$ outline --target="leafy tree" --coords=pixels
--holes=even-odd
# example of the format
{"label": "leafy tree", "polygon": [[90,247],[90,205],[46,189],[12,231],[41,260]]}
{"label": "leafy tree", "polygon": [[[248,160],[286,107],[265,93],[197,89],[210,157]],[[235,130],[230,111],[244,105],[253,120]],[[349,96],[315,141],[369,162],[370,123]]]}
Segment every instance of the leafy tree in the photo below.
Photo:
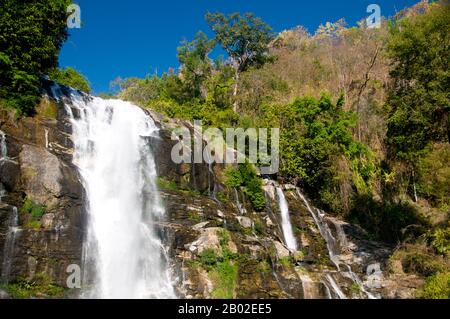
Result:
{"label": "leafy tree", "polygon": [[27,1],[3,0],[0,7],[0,98],[6,104],[16,108],[21,114],[32,114],[35,106],[39,99],[39,77],[57,66],[58,53],[63,43],[68,36],[66,22],[67,17],[66,8],[72,2],[68,0],[33,0]]}
{"label": "leafy tree", "polygon": [[55,69],[51,71],[49,75],[50,79],[63,85],[69,86],[73,88],[87,93],[91,93],[91,88],[89,83],[87,79],[80,73],[72,67],[69,67],[65,69]]}
{"label": "leafy tree", "polygon": [[401,20],[391,30],[392,35],[387,48],[393,63],[393,68],[391,75],[394,80],[394,85],[388,97],[387,104],[389,108],[388,131],[388,142],[394,156],[412,163],[422,154],[430,142],[441,141],[450,143],[450,66],[448,56],[450,49],[450,6],[433,5],[424,14],[408,17]]}
{"label": "leafy tree", "polygon": [[[227,53],[231,60],[235,71],[235,79],[234,96],[236,96],[238,91],[238,83],[241,73],[252,66],[261,66],[269,60],[268,45],[273,38],[270,27],[259,18],[254,16],[252,13],[246,13],[243,17],[238,13],[231,14],[227,17],[222,13],[207,13],[206,20],[216,35],[216,40]],[[237,111],[237,105],[235,102],[234,110]]]}
{"label": "leafy tree", "polygon": [[178,58],[182,68],[181,72],[183,83],[188,89],[192,98],[202,98],[204,94],[202,92],[203,84],[211,74],[212,64],[208,57],[208,55],[213,49],[215,45],[215,41],[209,39],[202,31],[196,34],[195,39],[191,42],[183,41],[181,46],[177,48],[178,54]]}
{"label": "leafy tree", "polygon": [[341,96],[336,103],[332,102],[329,95],[325,94],[318,100],[311,97],[306,97],[296,100],[292,103],[278,108],[278,119],[281,132],[280,140],[281,160],[281,174],[287,179],[300,184],[326,206],[336,212],[343,211],[343,198],[339,198],[339,191],[341,180],[344,169],[336,166],[342,161],[345,168],[350,171],[350,182],[364,184],[358,188],[362,191],[367,188],[365,183],[370,178],[371,172],[374,169],[366,159],[370,159],[370,152],[364,145],[355,141],[350,130],[356,125],[357,117],[353,112],[343,110],[344,100]]}

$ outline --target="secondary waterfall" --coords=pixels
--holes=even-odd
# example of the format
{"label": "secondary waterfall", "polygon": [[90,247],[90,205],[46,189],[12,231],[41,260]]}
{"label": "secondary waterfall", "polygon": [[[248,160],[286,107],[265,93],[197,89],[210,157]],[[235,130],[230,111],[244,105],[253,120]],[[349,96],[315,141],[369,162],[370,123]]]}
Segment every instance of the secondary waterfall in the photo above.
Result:
{"label": "secondary waterfall", "polygon": [[7,156],[6,136],[3,131],[0,131],[0,158],[6,158]]}
{"label": "secondary waterfall", "polygon": [[18,234],[20,233],[20,229],[18,227],[18,211],[16,207],[12,207],[12,212],[9,219],[9,227],[4,246],[3,255],[3,261],[1,269],[1,279],[4,284],[8,284],[14,257],[15,247],[16,242]]}
{"label": "secondary waterfall", "polygon": [[298,247],[296,239],[294,235],[292,225],[290,219],[288,204],[282,189],[279,187],[277,187],[277,193],[279,201],[279,207],[281,212],[282,222],[282,226],[283,234],[285,239],[286,245],[291,251],[296,251]]}
{"label": "secondary waterfall", "polygon": [[[324,218],[325,214],[317,208],[312,208],[308,201],[297,187],[297,193],[304,203],[308,210],[311,214],[317,227],[319,230],[321,235],[326,242],[330,258],[330,259],[335,265],[338,271],[342,273],[342,275],[352,280],[367,297],[369,299],[377,299],[377,297],[367,291],[359,277],[352,271],[351,266],[341,260],[340,255],[340,243],[347,244],[345,234],[341,227],[337,227],[337,232],[338,238],[336,239],[333,235],[327,223]],[[326,277],[328,283],[335,294],[340,299],[345,299],[346,297],[333,278],[329,273]],[[343,264],[347,270],[345,271],[340,269]],[[313,210],[316,209],[316,212]]]}
{"label": "secondary waterfall", "polygon": [[174,298],[175,294],[171,282],[166,250],[153,225],[163,219],[165,212],[156,185],[156,172],[154,160],[150,145],[151,138],[157,137],[158,130],[152,118],[140,108],[129,103],[119,100],[104,100],[100,98],[84,96],[73,90],[71,96],[71,104],[65,104],[66,110],[71,118],[73,128],[74,154],[73,163],[78,167],[85,189],[87,197],[86,204],[88,212],[88,231],[84,249],[85,271],[93,264],[93,287],[89,290],[87,297],[100,298],[125,298],[129,299],[148,298]]}

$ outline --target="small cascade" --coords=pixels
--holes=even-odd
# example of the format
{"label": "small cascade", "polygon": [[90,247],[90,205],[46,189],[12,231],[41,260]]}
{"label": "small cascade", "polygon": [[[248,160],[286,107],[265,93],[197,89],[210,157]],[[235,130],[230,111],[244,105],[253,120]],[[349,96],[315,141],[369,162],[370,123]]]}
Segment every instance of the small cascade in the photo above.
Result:
{"label": "small cascade", "polygon": [[6,134],[2,131],[0,131],[0,159],[6,158],[7,156],[7,151],[6,138]]}
{"label": "small cascade", "polygon": [[4,202],[3,201],[3,198],[7,196],[7,193],[2,183],[0,183],[0,203]]}
{"label": "small cascade", "polygon": [[347,299],[347,298],[340,288],[339,286],[334,279],[331,274],[326,274],[325,277],[325,281],[324,283],[330,292],[330,299]]}
{"label": "small cascade", "polygon": [[282,222],[282,228],[285,241],[287,247],[292,251],[297,251],[298,247],[296,239],[293,232],[293,228],[290,219],[288,204],[282,189],[281,190],[281,186],[276,188],[279,202],[279,207],[281,212]]}
{"label": "small cascade", "polygon": [[49,133],[48,129],[44,129],[45,135],[45,148],[47,148],[48,150],[49,146]]}
{"label": "small cascade", "polygon": [[239,193],[237,189],[235,187],[234,190],[236,202],[236,206],[240,215],[245,215],[247,212],[243,204],[241,204],[239,197]]}
{"label": "small cascade", "polygon": [[340,268],[340,262],[339,257],[340,253],[338,244],[326,222],[324,221],[323,217],[324,217],[323,213],[318,210],[318,208],[316,212],[312,209],[307,200],[297,187],[297,193],[304,203],[308,210],[312,216],[317,227],[321,235],[326,241],[327,247],[331,261],[335,264],[339,271]]}
{"label": "small cascade", "polygon": [[9,221],[9,227],[4,246],[3,256],[3,260],[1,272],[1,276],[3,284],[8,284],[9,282],[13,260],[15,256],[15,246],[20,229],[18,227],[19,223],[18,216],[18,211],[16,207],[13,206]]}
{"label": "small cascade", "polygon": [[[0,161],[7,159],[7,151],[6,138],[6,134],[2,131],[0,131]],[[1,182],[0,184],[0,203],[2,203],[3,198],[6,197],[7,194],[3,184]]]}
{"label": "small cascade", "polygon": [[[365,294],[368,299],[377,299],[375,296],[366,290],[362,281],[352,270],[350,265],[342,261],[340,247],[343,246],[347,247],[348,245],[347,239],[341,225],[335,223],[338,238],[334,237],[331,230],[326,221],[324,212],[316,208],[313,209],[310,205],[308,201],[297,187],[297,194],[303,201],[308,210],[312,216],[321,236],[325,239],[330,259],[335,265],[338,271],[345,277],[349,279],[360,288],[361,292]],[[325,274],[326,282],[323,283],[340,299],[344,299],[345,295],[336,282],[330,274]],[[345,266],[345,270],[341,270],[341,266]]]}

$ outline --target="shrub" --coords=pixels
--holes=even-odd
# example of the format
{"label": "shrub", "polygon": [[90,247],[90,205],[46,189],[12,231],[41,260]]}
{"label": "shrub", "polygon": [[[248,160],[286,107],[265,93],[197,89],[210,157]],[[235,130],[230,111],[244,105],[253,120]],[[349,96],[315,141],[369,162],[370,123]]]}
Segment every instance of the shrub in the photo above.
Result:
{"label": "shrub", "polygon": [[417,187],[419,194],[420,194],[430,200],[434,203],[444,208],[444,209],[450,207],[450,144],[435,144],[429,154],[418,161],[418,180]]}
{"label": "shrub", "polygon": [[12,298],[17,299],[44,298],[58,298],[63,297],[65,290],[63,287],[58,286],[54,284],[51,280],[46,274],[42,273],[37,275],[32,281],[26,280],[19,280],[10,284],[6,285],[0,287],[6,290],[10,294]]}
{"label": "shrub", "polygon": [[65,0],[22,1],[3,0],[0,9],[0,100],[7,106],[17,109],[20,114],[30,115],[34,114],[34,109],[39,100],[40,77],[45,74],[57,65],[59,51],[62,45],[67,38],[66,9],[71,1]]}
{"label": "shrub", "polygon": [[431,244],[438,254],[445,255],[450,252],[450,227],[439,229],[438,229],[433,232],[432,233],[430,237],[431,239]]}
{"label": "shrub", "polygon": [[257,211],[261,211],[265,209],[266,203],[266,199],[262,190],[262,181],[257,175],[252,165],[248,162],[244,164],[240,164],[238,169],[231,167],[227,168],[225,172],[226,179],[225,184],[230,187],[244,187],[244,192],[248,197],[253,207]]}
{"label": "shrub", "polygon": [[79,72],[73,68],[69,67],[65,69],[55,69],[51,71],[49,75],[50,79],[62,85],[68,86],[73,88],[87,93],[91,93],[91,88],[89,83],[87,79]]}
{"label": "shrub", "polygon": [[450,272],[444,272],[442,273],[438,273],[435,275],[428,278],[424,288],[423,297],[427,299],[450,299]]}
{"label": "shrub", "polygon": [[40,219],[45,213],[45,207],[41,205],[38,205],[28,198],[26,198],[20,210],[21,215],[22,214],[29,214],[36,220]]}

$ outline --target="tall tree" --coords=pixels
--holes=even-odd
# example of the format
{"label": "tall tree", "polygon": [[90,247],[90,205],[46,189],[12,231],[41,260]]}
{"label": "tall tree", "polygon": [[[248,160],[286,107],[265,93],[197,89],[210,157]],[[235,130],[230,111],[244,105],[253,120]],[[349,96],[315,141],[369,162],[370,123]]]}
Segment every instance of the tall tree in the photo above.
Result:
{"label": "tall tree", "polygon": [[[268,45],[273,38],[271,31],[271,27],[251,13],[246,13],[243,17],[238,13],[231,14],[227,17],[222,13],[207,13],[206,20],[216,35],[216,39],[223,49],[225,50],[232,61],[235,70],[234,89],[233,95],[236,96],[238,92],[238,83],[240,78],[240,74],[252,66],[260,66],[269,60]],[[235,102],[233,108],[237,112],[237,102]]]}
{"label": "tall tree", "polygon": [[397,25],[392,28],[392,36],[388,45],[388,52],[393,62],[393,68],[391,75],[394,80],[393,88],[390,92],[387,102],[390,112],[388,122],[388,142],[395,156],[413,163],[430,142],[442,141],[450,143],[450,62],[449,58],[450,46],[450,7],[434,4],[424,14],[402,18]]}
{"label": "tall tree", "polygon": [[23,114],[32,114],[39,97],[39,77],[57,66],[58,56],[61,46],[67,38],[67,6],[72,2],[68,0],[31,0],[27,1],[7,0],[2,0],[0,7],[0,97],[5,103],[15,107]]}
{"label": "tall tree", "polygon": [[191,98],[198,98],[202,97],[202,88],[205,81],[211,73],[212,63],[208,57],[209,54],[213,49],[215,45],[215,41],[210,39],[202,32],[198,32],[192,42],[183,41],[180,47],[178,47],[178,59],[181,64],[181,73],[183,81],[191,93]]}
{"label": "tall tree", "polygon": [[405,161],[410,168],[415,201],[417,201],[416,179],[417,162],[426,152],[432,142],[445,142],[450,143],[450,61],[448,57],[450,49],[450,6],[432,4],[423,14],[406,16],[392,27],[392,36],[388,45],[388,52],[393,62],[393,68],[391,75],[394,80],[394,85],[388,97],[387,104],[390,110],[388,121],[387,139],[393,156]]}

